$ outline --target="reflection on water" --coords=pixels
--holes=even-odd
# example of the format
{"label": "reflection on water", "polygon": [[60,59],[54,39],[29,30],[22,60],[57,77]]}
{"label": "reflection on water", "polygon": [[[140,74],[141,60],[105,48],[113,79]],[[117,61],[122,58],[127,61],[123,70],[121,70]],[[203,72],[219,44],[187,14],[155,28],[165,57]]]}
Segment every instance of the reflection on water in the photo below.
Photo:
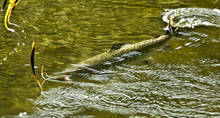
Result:
{"label": "reflection on water", "polygon": [[[219,9],[215,0],[205,0],[202,2],[198,0],[188,0],[184,1],[178,0],[169,0],[165,2],[160,0],[138,0],[95,0],[91,1],[85,0],[48,0],[42,1],[31,0],[27,1],[22,1],[14,12],[11,21],[21,26],[19,29],[15,27],[15,33],[5,31],[4,27],[0,27],[0,101],[0,116],[16,117],[20,116],[29,117],[69,117],[73,116],[80,117],[96,117],[100,118],[107,117],[127,117],[132,118],[141,117],[203,117],[220,116],[219,108],[220,94],[219,96],[220,85],[219,81],[220,75],[219,30]],[[134,51],[104,63],[102,66],[95,68],[88,68],[88,71],[84,71],[73,77],[72,81],[65,82],[61,81],[47,81],[44,86],[44,90],[40,93],[38,87],[32,77],[30,65],[30,52],[32,40],[36,42],[36,69],[38,74],[43,63],[47,73],[62,73],[62,71],[72,66],[76,66],[78,62],[87,59],[110,49],[112,44],[123,43],[134,43],[146,39],[153,38],[164,33],[163,29],[166,25],[167,19],[169,15],[173,15],[176,23],[181,27],[176,36],[165,42],[140,51]],[[0,19],[4,19],[3,15],[0,15]]]}

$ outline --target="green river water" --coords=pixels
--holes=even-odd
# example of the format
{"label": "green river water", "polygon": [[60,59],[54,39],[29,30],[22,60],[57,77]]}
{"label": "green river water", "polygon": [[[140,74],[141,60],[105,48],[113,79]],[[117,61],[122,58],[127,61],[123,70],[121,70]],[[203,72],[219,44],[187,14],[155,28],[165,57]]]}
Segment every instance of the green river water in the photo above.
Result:
{"label": "green river water", "polygon": [[[41,117],[39,118],[53,117],[58,118],[63,117],[104,118],[137,118],[160,117],[220,117],[220,0],[22,0],[12,13],[11,22],[15,23],[21,27],[8,26],[16,30],[13,32],[9,32],[4,29],[4,11],[0,12],[0,104],[0,117]],[[175,36],[165,42],[150,47],[140,51],[131,52],[104,63],[102,66],[95,68],[90,68],[71,77],[72,81],[52,81],[46,81],[41,93],[33,77],[30,64],[30,53],[32,41],[36,42],[36,53],[35,58],[37,75],[40,79],[40,71],[41,65],[45,65],[45,70],[49,75],[58,74],[63,74],[63,70],[72,66],[76,66],[79,62],[109,50],[113,44],[122,43],[135,43],[144,40],[156,37],[164,33],[168,16],[173,16],[176,24],[180,26],[180,29]]]}

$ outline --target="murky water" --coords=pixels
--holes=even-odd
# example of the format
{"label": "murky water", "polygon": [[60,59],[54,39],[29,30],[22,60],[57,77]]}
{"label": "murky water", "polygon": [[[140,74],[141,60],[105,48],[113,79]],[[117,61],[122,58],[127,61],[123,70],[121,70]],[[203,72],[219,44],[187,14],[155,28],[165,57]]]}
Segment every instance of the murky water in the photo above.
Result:
{"label": "murky water", "polygon": [[[157,117],[161,116],[168,117],[208,117],[213,116],[220,117],[220,52],[220,33],[219,25],[220,17],[220,0],[171,0],[169,1],[155,0],[68,0],[30,0],[21,2],[14,11],[10,21],[16,23],[20,28],[9,26],[10,28],[14,28],[16,32],[12,33],[5,30],[3,25],[4,13],[1,11],[0,44],[0,116],[11,117],[17,117],[21,116],[28,117],[87,117],[108,118],[127,117],[131,118],[142,117]],[[38,87],[33,79],[30,64],[30,53],[32,40],[36,42],[36,65],[39,78],[40,69],[41,65],[45,65],[45,71],[49,74],[59,73],[68,68],[75,65],[81,61],[101,53],[110,49],[112,44],[121,43],[133,43],[147,39],[156,37],[164,33],[163,29],[166,28],[167,16],[174,15],[175,23],[179,25],[180,29],[176,36],[165,42],[137,52],[132,52],[105,63],[104,65],[97,68],[91,68],[87,71],[82,72],[72,77],[72,82],[54,81],[47,81],[44,85],[44,91],[40,92]]]}

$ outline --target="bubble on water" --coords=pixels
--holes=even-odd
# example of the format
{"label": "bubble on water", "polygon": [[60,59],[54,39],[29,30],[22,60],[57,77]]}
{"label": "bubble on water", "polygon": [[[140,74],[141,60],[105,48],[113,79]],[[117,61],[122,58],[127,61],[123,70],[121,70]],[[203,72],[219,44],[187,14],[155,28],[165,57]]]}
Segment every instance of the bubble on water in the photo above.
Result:
{"label": "bubble on water", "polygon": [[19,117],[23,117],[27,115],[27,112],[21,112],[23,113],[19,113]]}

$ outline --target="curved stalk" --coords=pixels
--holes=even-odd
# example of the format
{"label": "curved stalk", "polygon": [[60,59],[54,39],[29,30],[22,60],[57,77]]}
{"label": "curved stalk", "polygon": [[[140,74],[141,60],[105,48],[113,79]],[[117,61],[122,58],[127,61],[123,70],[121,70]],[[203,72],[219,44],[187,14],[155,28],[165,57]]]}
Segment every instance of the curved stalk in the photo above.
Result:
{"label": "curved stalk", "polygon": [[34,78],[36,82],[42,91],[42,87],[36,75],[34,66],[34,62],[35,50],[35,42],[32,43],[31,57],[31,64],[33,75]]}
{"label": "curved stalk", "polygon": [[[4,22],[5,28],[9,31],[14,32],[14,29],[12,29],[8,28],[8,24],[13,25],[19,27],[19,26],[15,24],[10,22],[10,19],[12,12],[14,9],[18,4],[20,0],[9,0],[10,4],[9,4],[5,15]],[[6,0],[3,5],[3,9],[4,8],[7,2]]]}

